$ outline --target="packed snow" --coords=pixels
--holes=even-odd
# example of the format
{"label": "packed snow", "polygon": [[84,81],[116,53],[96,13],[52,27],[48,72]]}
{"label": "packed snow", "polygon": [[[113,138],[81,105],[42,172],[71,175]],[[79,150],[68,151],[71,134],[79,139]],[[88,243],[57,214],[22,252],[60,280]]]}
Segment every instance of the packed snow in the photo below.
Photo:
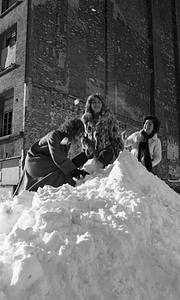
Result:
{"label": "packed snow", "polygon": [[47,186],[40,188],[37,193],[24,191],[13,199],[9,199],[1,203],[0,208],[0,300],[145,300],[180,300],[180,196],[163,181],[145,169],[130,152],[124,150],[113,164],[102,170],[93,159],[86,162],[85,169],[91,174],[78,182],[76,188],[66,184],[58,188]]}

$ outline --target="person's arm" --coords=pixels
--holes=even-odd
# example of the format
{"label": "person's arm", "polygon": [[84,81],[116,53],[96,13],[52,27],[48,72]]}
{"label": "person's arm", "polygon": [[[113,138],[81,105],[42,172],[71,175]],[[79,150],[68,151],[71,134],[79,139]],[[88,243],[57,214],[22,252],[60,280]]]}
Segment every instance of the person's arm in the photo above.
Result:
{"label": "person's arm", "polygon": [[124,131],[121,133],[122,140],[125,148],[127,148],[131,146],[132,146],[133,142],[134,144],[135,133],[131,134],[128,138],[127,133],[128,132]]}
{"label": "person's arm", "polygon": [[160,139],[157,139],[157,141],[154,147],[153,153],[152,156],[152,167],[156,166],[161,161],[162,157],[162,148]]}
{"label": "person's arm", "polygon": [[87,134],[86,134],[81,138],[81,141],[83,152],[84,150],[87,156],[91,155],[90,156],[94,154],[95,148],[94,142],[88,138]]}
{"label": "person's arm", "polygon": [[76,169],[76,167],[66,155],[64,151],[64,147],[66,146],[60,144],[61,140],[57,131],[52,131],[54,132],[51,132],[48,138],[48,145],[50,154],[53,161],[64,174],[66,175],[71,171],[75,169]]}

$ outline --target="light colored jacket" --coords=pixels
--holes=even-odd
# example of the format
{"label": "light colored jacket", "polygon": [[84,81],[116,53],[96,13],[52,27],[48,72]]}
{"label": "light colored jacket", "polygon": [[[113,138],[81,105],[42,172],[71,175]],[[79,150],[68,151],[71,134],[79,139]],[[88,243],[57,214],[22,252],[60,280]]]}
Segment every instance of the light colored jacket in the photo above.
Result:
{"label": "light colored jacket", "polygon": [[[161,160],[162,158],[162,149],[161,142],[156,133],[154,136],[148,140],[149,148],[150,155],[152,160],[152,167],[156,166]],[[139,145],[142,139],[142,136],[140,131],[136,132],[135,132],[129,136],[125,141],[124,139],[124,146],[125,148],[129,148],[131,145],[131,152],[134,156],[138,157],[138,155]]]}

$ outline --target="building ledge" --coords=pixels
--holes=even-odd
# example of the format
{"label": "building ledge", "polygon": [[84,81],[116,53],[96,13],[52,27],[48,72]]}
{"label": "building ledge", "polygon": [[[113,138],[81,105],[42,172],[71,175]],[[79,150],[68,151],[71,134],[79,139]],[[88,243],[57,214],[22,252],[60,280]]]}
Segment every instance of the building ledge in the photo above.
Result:
{"label": "building ledge", "polygon": [[19,156],[14,156],[6,158],[1,159],[3,158],[0,158],[0,162],[5,161],[16,159],[21,159],[21,156],[17,155]]}
{"label": "building ledge", "polygon": [[21,65],[14,64],[12,64],[5,69],[0,71],[0,77],[4,76],[5,74],[19,67]]}
{"label": "building ledge", "polygon": [[3,12],[0,16],[0,18],[2,18],[6,15],[16,7],[22,3],[24,1],[19,1],[21,0],[18,1],[11,6]]}
{"label": "building ledge", "polygon": [[24,136],[24,132],[22,131],[20,131],[19,134],[12,134],[4,136],[1,136],[0,139],[0,144],[1,144],[7,141],[14,140],[21,138],[25,137]]}

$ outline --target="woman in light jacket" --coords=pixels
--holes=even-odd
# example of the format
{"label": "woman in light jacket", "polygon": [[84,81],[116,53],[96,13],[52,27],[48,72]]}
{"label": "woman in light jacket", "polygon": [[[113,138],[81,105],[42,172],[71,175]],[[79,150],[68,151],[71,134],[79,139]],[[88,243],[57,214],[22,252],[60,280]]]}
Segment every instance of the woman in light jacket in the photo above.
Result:
{"label": "woman in light jacket", "polygon": [[127,148],[131,146],[131,153],[136,156],[139,161],[146,167],[148,171],[152,172],[152,168],[158,164],[159,164],[162,158],[162,151],[161,142],[157,135],[158,132],[160,127],[160,123],[157,117],[149,115],[148,115],[144,118],[143,125],[143,129],[139,131],[135,132],[128,137],[126,136],[126,132],[123,132],[121,136],[124,143],[124,147]]}

